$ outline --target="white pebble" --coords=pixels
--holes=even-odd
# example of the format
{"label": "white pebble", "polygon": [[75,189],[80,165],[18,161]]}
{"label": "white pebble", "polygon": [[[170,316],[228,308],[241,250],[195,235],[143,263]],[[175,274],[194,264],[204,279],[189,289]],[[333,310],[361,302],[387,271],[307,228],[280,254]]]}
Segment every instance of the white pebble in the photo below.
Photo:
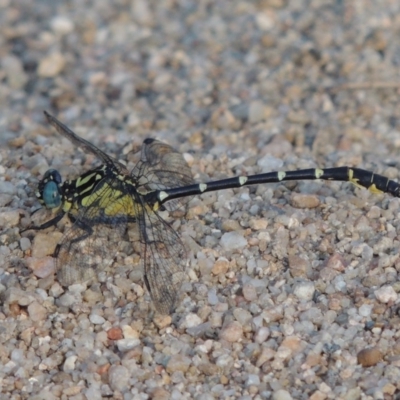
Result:
{"label": "white pebble", "polygon": [[20,241],[20,246],[22,251],[26,251],[27,250],[31,247],[31,243],[29,239],[27,238],[21,238]]}
{"label": "white pebble", "polygon": [[93,324],[100,325],[104,323],[105,321],[105,320],[102,316],[95,314],[91,314],[89,317],[89,319]]}
{"label": "white pebble", "polygon": [[74,29],[74,23],[68,18],[64,16],[57,16],[52,19],[50,23],[52,30],[56,33],[60,35],[65,35],[72,32]]}
{"label": "white pebble", "polygon": [[301,300],[303,300],[310,301],[312,298],[315,292],[315,287],[313,282],[303,282],[296,284],[296,285],[293,292],[296,297]]}
{"label": "white pebble", "polygon": [[11,360],[19,364],[22,364],[25,359],[25,356],[22,350],[20,349],[13,349],[11,353]]}
{"label": "white pebble", "polygon": [[129,338],[125,339],[126,338],[118,340],[117,339],[116,343],[119,351],[124,352],[128,351],[132,349],[140,344],[140,339],[136,338]]}
{"label": "white pebble", "polygon": [[258,375],[254,374],[249,374],[246,381],[246,386],[256,385],[257,387],[260,383],[260,379]]}
{"label": "white pebble", "polygon": [[189,313],[184,317],[182,322],[180,326],[182,328],[190,328],[195,327],[202,323],[202,321],[200,317],[196,314],[192,313]]}
{"label": "white pebble", "polygon": [[74,370],[75,368],[75,363],[78,357],[75,355],[74,355],[67,357],[67,358],[64,363],[63,367],[63,371],[65,372],[69,372]]}
{"label": "white pebble", "polygon": [[274,392],[272,399],[275,400],[292,400],[292,397],[288,391],[281,389]]}
{"label": "white pebble", "polygon": [[139,332],[135,329],[133,328],[129,325],[124,325],[123,327],[122,325],[123,337],[126,339],[138,339],[139,337]]}
{"label": "white pebble", "polygon": [[374,293],[378,301],[382,302],[383,303],[393,302],[397,300],[398,296],[393,287],[389,286],[383,286],[375,291]]}
{"label": "white pebble", "polygon": [[258,343],[262,343],[266,341],[270,334],[270,331],[268,327],[263,327],[259,328],[255,336],[255,341]]}
{"label": "white pebble", "polygon": [[371,314],[372,308],[373,310],[373,305],[371,304],[363,304],[363,305],[359,307],[359,312],[360,316],[365,317],[369,317]]}

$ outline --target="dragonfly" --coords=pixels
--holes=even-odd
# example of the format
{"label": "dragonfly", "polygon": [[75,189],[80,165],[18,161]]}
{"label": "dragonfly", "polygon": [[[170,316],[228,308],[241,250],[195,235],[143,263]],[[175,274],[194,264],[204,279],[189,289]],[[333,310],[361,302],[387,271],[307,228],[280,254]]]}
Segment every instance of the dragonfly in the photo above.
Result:
{"label": "dragonfly", "polygon": [[39,183],[36,195],[40,203],[52,211],[55,217],[39,226],[29,228],[37,230],[45,229],[55,225],[66,215],[72,224],[56,247],[53,256],[55,260],[58,281],[65,287],[92,279],[96,272],[101,270],[111,263],[121,243],[127,235],[129,228],[133,225],[139,233],[136,243],[144,265],[144,281],[157,310],[164,314],[170,314],[175,307],[177,290],[183,282],[187,261],[185,248],[177,233],[167,221],[160,215],[162,210],[173,211],[182,206],[186,199],[174,200],[165,205],[147,198],[146,193],[194,183],[192,173],[183,156],[168,145],[154,139],[145,139],[142,145],[140,159],[132,171],[128,171],[124,165],[72,131],[54,117],[45,112],[46,119],[58,132],[87,153],[93,154],[103,163],[98,167],[90,170],[75,179],[62,182],[61,174],[55,169],[48,170]]}
{"label": "dragonfly", "polygon": [[92,278],[102,265],[112,262],[119,244],[130,226],[136,227],[138,234],[139,252],[143,262],[143,279],[157,311],[163,314],[171,314],[176,309],[180,287],[186,278],[187,258],[185,247],[178,234],[162,215],[163,210],[172,211],[182,207],[189,198],[209,192],[246,186],[296,180],[311,180],[344,181],[377,193],[388,193],[399,198],[400,184],[386,177],[363,169],[344,166],[323,169],[315,168],[286,171],[276,171],[246,176],[240,176],[202,183],[195,183],[190,168],[182,155],[170,146],[155,139],[145,139],[142,145],[140,159],[131,172],[121,163],[75,133],[49,113],[45,112],[46,119],[58,132],[83,150],[96,156],[103,163],[75,179],[62,182],[61,174],[55,169],[48,170],[38,185],[36,196],[43,206],[52,210],[55,215],[51,220],[32,229],[44,229],[57,224],[66,215],[72,224],[56,247],[53,256],[56,261],[57,276],[61,284],[66,286]]}

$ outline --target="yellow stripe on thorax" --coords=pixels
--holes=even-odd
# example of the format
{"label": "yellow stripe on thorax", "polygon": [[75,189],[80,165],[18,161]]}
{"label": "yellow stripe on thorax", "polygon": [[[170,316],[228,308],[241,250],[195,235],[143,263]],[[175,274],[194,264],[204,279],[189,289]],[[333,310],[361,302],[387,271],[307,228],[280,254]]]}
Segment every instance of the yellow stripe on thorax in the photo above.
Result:
{"label": "yellow stripe on thorax", "polygon": [[124,194],[122,191],[111,188],[108,184],[104,184],[101,188],[95,191],[81,200],[81,205],[84,207],[89,207],[93,205],[98,208],[99,212],[103,211],[104,215],[111,217],[114,216],[121,215],[134,217],[136,214],[133,203],[134,201],[130,194]]}
{"label": "yellow stripe on thorax", "polygon": [[62,207],[63,211],[66,213],[70,211],[72,207],[73,203],[69,202],[70,201],[65,200]]}

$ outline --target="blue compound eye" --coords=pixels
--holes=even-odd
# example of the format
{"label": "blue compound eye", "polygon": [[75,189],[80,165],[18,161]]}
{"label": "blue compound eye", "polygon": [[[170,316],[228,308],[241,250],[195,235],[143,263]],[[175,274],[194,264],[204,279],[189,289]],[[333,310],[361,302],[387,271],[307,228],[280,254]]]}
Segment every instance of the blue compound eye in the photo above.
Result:
{"label": "blue compound eye", "polygon": [[53,169],[47,170],[43,178],[43,181],[54,181],[57,185],[61,184],[62,179],[60,174],[57,170]]}
{"label": "blue compound eye", "polygon": [[61,192],[61,187],[62,179],[60,174],[57,170],[51,169],[44,174],[43,179],[39,182],[38,186],[38,190],[36,195],[39,200],[46,208],[50,209],[57,208],[61,206],[62,199]]}
{"label": "blue compound eye", "polygon": [[44,186],[42,196],[45,206],[50,209],[59,207],[61,204],[61,196],[60,194],[58,184],[53,181],[48,181]]}

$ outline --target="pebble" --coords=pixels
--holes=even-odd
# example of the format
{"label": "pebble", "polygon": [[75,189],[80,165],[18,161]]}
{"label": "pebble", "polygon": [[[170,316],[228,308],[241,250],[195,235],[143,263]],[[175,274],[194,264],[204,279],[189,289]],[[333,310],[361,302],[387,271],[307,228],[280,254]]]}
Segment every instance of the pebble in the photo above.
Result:
{"label": "pebble", "polygon": [[212,269],[212,273],[215,275],[225,274],[229,269],[229,261],[224,257],[220,257],[214,264],[214,265]]}
{"label": "pebble", "polygon": [[179,326],[180,326],[181,329],[193,328],[199,325],[203,322],[201,318],[196,314],[192,313],[187,313],[181,321]]}
{"label": "pebble", "polygon": [[374,291],[374,293],[378,301],[385,304],[390,302],[394,302],[398,299],[398,295],[395,291],[392,286],[384,286]]}
{"label": "pebble", "polygon": [[35,301],[28,305],[28,313],[32,321],[44,321],[47,314],[47,312],[46,308],[42,306],[42,305]]}
{"label": "pebble", "polygon": [[139,337],[140,336],[138,331],[130,326],[131,325],[123,325],[122,328],[123,333],[123,337],[126,339],[138,339]]}
{"label": "pebble", "polygon": [[69,373],[67,372],[71,372],[75,370],[75,365],[76,361],[78,358],[78,356],[74,355],[72,355],[67,357],[63,365],[63,371]]}
{"label": "pebble", "polygon": [[249,114],[249,105],[245,103],[240,103],[242,104],[239,104],[230,108],[230,110],[233,116],[237,119],[244,121],[248,120]]}
{"label": "pebble", "polygon": [[[11,55],[7,55],[2,57],[1,64],[2,68],[5,73],[8,85],[13,89],[17,90],[23,88],[28,81],[28,76],[25,72],[22,64],[20,58]],[[0,182],[0,193],[2,193],[2,185]],[[4,183],[10,183],[8,182],[1,182]]]}
{"label": "pebble", "polygon": [[327,394],[322,392],[319,390],[317,390],[311,395],[309,399],[312,400],[323,400],[327,399]]}
{"label": "pebble", "polygon": [[268,117],[267,109],[263,103],[259,101],[254,101],[250,103],[249,108],[249,121],[252,125],[253,124],[263,121],[264,119]]}
{"label": "pebble", "polygon": [[31,243],[29,239],[24,237],[20,239],[20,247],[22,251],[26,251],[27,250],[31,247]]}
{"label": "pebble", "polygon": [[245,326],[249,326],[250,322],[252,319],[252,315],[248,310],[241,308],[235,308],[233,312],[233,314],[235,318],[239,323],[242,327]]}
{"label": "pebble", "polygon": [[37,71],[38,76],[42,78],[53,78],[57,76],[62,72],[65,67],[66,63],[65,57],[60,53],[56,52],[52,53],[41,60],[38,66]]}
{"label": "pebble", "polygon": [[71,386],[63,390],[63,393],[64,395],[69,397],[70,398],[77,395],[81,392],[82,388],[82,386],[78,385],[73,385],[75,386]]}
{"label": "pebble", "polygon": [[364,304],[359,307],[359,314],[363,317],[370,317],[373,308],[373,304]]}
{"label": "pebble", "polygon": [[258,386],[260,383],[260,377],[258,375],[254,374],[249,374],[246,380],[245,385],[248,386],[254,385]]}
{"label": "pebble", "polygon": [[73,21],[65,16],[56,16],[50,21],[50,25],[52,29],[55,33],[60,35],[63,36],[73,32],[74,28],[74,24]]}
{"label": "pebble", "polygon": [[69,307],[76,303],[77,301],[77,299],[75,295],[69,292],[68,292],[59,297],[58,304],[60,305],[58,306]]}
{"label": "pebble", "polygon": [[121,328],[119,327],[113,327],[107,331],[107,335],[108,339],[113,340],[119,340],[123,338],[123,333]]}
{"label": "pebble", "polygon": [[375,347],[371,347],[373,348],[364,349],[360,351],[357,355],[357,359],[358,363],[362,365],[364,367],[370,367],[376,365],[378,362],[382,361],[383,356],[379,349]]}
{"label": "pebble", "polygon": [[61,295],[64,291],[61,285],[57,282],[55,282],[51,287],[49,291],[49,293],[52,297],[57,298]]}
{"label": "pebble", "polygon": [[307,194],[293,193],[291,196],[291,204],[293,207],[300,208],[305,208],[309,209],[318,207],[320,205],[320,201],[318,197],[318,196],[311,194]]}
{"label": "pebble", "polygon": [[33,241],[32,250],[32,258],[42,258],[49,255],[53,254],[56,246],[60,240],[62,236],[61,232],[54,232],[49,234],[38,232],[35,236]]}
{"label": "pebble", "polygon": [[315,292],[315,286],[313,282],[302,282],[296,284],[293,292],[296,297],[300,300],[310,301],[313,297]]}
{"label": "pebble", "polygon": [[326,268],[328,268],[333,269],[333,270],[342,272],[345,271],[346,265],[345,261],[342,255],[336,253],[329,257],[329,258],[326,264]]}
{"label": "pebble", "polygon": [[162,329],[168,326],[172,323],[172,319],[171,316],[167,315],[162,315],[158,314],[160,315],[156,315],[153,320],[156,326],[160,329]]}
{"label": "pebble", "polygon": [[170,400],[170,392],[165,389],[158,387],[154,389],[153,389],[151,393],[151,399],[156,400]]}
{"label": "pebble", "polygon": [[226,232],[233,232],[240,231],[242,228],[240,224],[237,220],[236,220],[227,219],[222,222],[222,230]]}
{"label": "pebble", "polygon": [[101,325],[105,323],[105,318],[97,314],[90,314],[89,318],[90,322],[96,325]]}
{"label": "pebble", "polygon": [[128,389],[129,381],[131,379],[131,375],[129,371],[125,366],[117,365],[112,365],[108,372],[108,381],[110,386],[112,390],[117,390],[122,392]]}
{"label": "pebble", "polygon": [[289,255],[288,261],[289,263],[290,272],[293,278],[305,278],[307,275],[310,268],[310,263],[301,257],[293,255]]}
{"label": "pebble", "polygon": [[301,350],[302,345],[301,340],[296,336],[288,336],[282,341],[281,346],[283,348],[287,348],[291,350],[291,353],[296,353]]}
{"label": "pebble", "polygon": [[11,195],[15,195],[17,192],[17,190],[13,183],[6,181],[0,181],[0,192],[2,195],[6,194]]}
{"label": "pebble", "polygon": [[217,359],[215,363],[220,369],[226,370],[232,368],[234,363],[234,360],[232,356],[228,354],[221,354]]}
{"label": "pebble", "polygon": [[232,251],[236,250],[237,251],[244,248],[247,244],[247,241],[241,233],[237,232],[227,232],[229,233],[224,233],[221,238],[221,244],[222,248],[226,251]]}
{"label": "pebble", "polygon": [[251,302],[256,300],[258,296],[257,297],[257,292],[255,286],[250,283],[248,284],[243,285],[242,292],[243,290],[243,296],[247,301]]}
{"label": "pebble", "polygon": [[27,261],[27,266],[31,269],[33,274],[39,278],[45,278],[51,276],[55,271],[54,258],[52,257],[45,257],[39,258],[29,257],[25,260]]}
{"label": "pebble", "polygon": [[255,231],[264,230],[268,227],[268,220],[266,219],[260,218],[256,217],[258,218],[251,219],[249,223],[250,228]]}
{"label": "pebble", "polygon": [[238,322],[237,321],[234,321],[227,323],[221,330],[219,334],[220,339],[222,339],[232,343],[235,342],[239,341],[243,336],[243,329],[242,325]]}
{"label": "pebble", "polygon": [[124,352],[128,351],[134,348],[139,345],[140,345],[141,342],[140,339],[136,338],[125,338],[117,340],[116,339],[116,343],[119,351]]}
{"label": "pebble", "polygon": [[215,110],[211,116],[211,124],[214,128],[221,129],[233,129],[238,127],[238,125],[237,120],[236,120],[234,115],[227,109],[223,108],[220,108]]}
{"label": "pebble", "polygon": [[210,322],[206,322],[204,323],[203,323],[191,328],[187,328],[186,332],[190,335],[194,337],[200,337],[207,334],[207,333],[212,331],[211,323]]}
{"label": "pebble", "polygon": [[[97,304],[103,300],[103,296],[101,292],[96,290],[87,289],[87,290],[83,292],[83,297],[84,301],[88,303],[91,306],[93,306]],[[111,284],[110,287],[111,289]]]}
{"label": "pebble", "polygon": [[171,356],[166,366],[166,371],[170,374],[179,371],[184,373],[187,372],[191,364],[191,359],[188,357],[184,356],[180,354],[176,354],[176,355]]}
{"label": "pebble", "polygon": [[208,292],[207,295],[208,304],[212,306],[213,306],[219,303],[218,296],[215,288],[211,288]]}
{"label": "pebble", "polygon": [[15,226],[19,223],[20,218],[20,214],[18,210],[8,210],[4,211],[0,211],[0,226],[4,228],[14,227]]}
{"label": "pebble", "polygon": [[11,360],[19,364],[21,364],[24,360],[24,354],[22,350],[20,349],[13,349],[11,353]]}
{"label": "pebble", "polygon": [[371,219],[376,219],[380,218],[381,214],[381,209],[379,207],[375,206],[371,206],[367,213],[367,217]]}
{"label": "pebble", "polygon": [[289,392],[283,389],[280,389],[273,393],[272,398],[274,400],[291,400],[293,399]]}
{"label": "pebble", "polygon": [[254,340],[255,338],[255,342],[260,343],[261,343],[265,342],[270,335],[270,331],[268,327],[261,327],[257,330]]}
{"label": "pebble", "polygon": [[271,155],[266,155],[257,160],[257,164],[260,168],[262,173],[267,173],[273,171],[278,171],[283,168],[283,160],[279,158],[275,157]]}
{"label": "pebble", "polygon": [[[0,207],[4,207],[8,205],[12,202],[13,196],[9,194],[2,194],[0,197]],[[0,217],[2,213],[0,211]]]}

